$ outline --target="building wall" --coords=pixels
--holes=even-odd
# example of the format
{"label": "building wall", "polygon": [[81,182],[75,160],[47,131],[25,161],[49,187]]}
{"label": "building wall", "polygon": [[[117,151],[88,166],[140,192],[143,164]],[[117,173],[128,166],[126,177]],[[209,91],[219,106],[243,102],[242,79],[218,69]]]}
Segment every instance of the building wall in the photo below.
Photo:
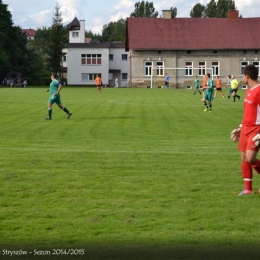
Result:
{"label": "building wall", "polygon": [[[127,54],[128,58],[129,56],[128,52],[125,52],[125,48],[99,48],[101,47],[93,48],[73,48],[63,49],[63,53],[67,53],[67,60],[61,64],[64,66],[62,67],[67,68],[67,85],[84,85],[91,86],[95,85],[94,80],[86,80],[82,78],[82,74],[95,74],[97,73],[102,74],[102,84],[107,85],[114,86],[114,81],[117,76],[120,86],[127,86],[128,78],[122,81],[122,73],[129,73],[129,58],[126,60],[122,60],[122,54]],[[80,19],[80,30],[69,31],[69,43],[85,43],[85,21]],[[102,54],[102,64],[98,65],[91,65],[81,64],[81,54]],[[74,31],[79,33],[79,37],[72,37]],[[114,59],[110,61],[109,58],[109,53],[114,55]],[[112,78],[109,81],[109,75]]]}
{"label": "building wall", "polygon": [[[110,75],[109,86],[115,86],[115,78],[119,79],[118,80],[118,85],[121,87],[125,87],[128,85],[129,77],[129,71],[130,73],[129,66],[129,52],[126,52],[124,48],[110,48],[109,53],[113,55],[113,60],[110,59],[109,62],[109,73]],[[125,55],[126,53],[127,57],[127,60],[122,59],[122,55],[124,54]],[[123,79],[122,77],[124,73],[127,73],[127,79]]]}
{"label": "building wall", "polygon": [[[84,43],[85,41],[85,20],[81,20],[79,21],[80,23],[80,30],[73,30],[69,31],[69,42],[72,43]],[[79,36],[77,37],[73,37],[73,33],[74,33],[77,32],[79,33]]]}
{"label": "building wall", "polygon": [[[108,63],[109,55],[109,49],[95,48],[69,48],[71,49],[67,49],[67,75],[68,85],[87,85],[91,86],[95,84],[94,80],[82,80],[82,74],[90,74],[88,73],[94,74],[98,73],[102,74],[102,78],[103,84],[108,84],[108,80],[109,62]],[[83,54],[101,54],[102,56],[102,64],[100,65],[82,65],[81,62],[81,55]]]}
{"label": "building wall", "polygon": [[[205,62],[207,68],[212,68],[212,62],[219,62],[219,70],[218,74],[225,86],[227,79],[227,75],[235,75],[239,82],[241,81],[240,85],[243,85],[241,71],[241,63],[253,63],[259,64],[258,58],[260,57],[260,50],[243,51],[245,50],[237,51],[218,51],[216,52],[212,51],[192,51],[189,53],[186,51],[130,51],[130,67],[129,86],[134,87],[142,87],[151,86],[156,87],[164,85],[165,73],[167,72],[170,77],[170,87],[179,88],[186,88],[187,84],[193,86],[193,83],[195,75],[199,75],[199,70],[192,69],[192,76],[185,76],[185,70],[178,70],[166,69],[169,68],[185,68],[186,62],[192,62],[193,68],[198,68],[199,66],[199,62]],[[157,61],[162,61],[164,64],[164,72],[162,76],[155,76],[157,70],[153,69],[153,77],[149,76],[145,76],[144,63],[149,60],[152,63],[154,68]],[[202,74],[199,79],[203,79]],[[211,69],[207,71],[211,73]]]}

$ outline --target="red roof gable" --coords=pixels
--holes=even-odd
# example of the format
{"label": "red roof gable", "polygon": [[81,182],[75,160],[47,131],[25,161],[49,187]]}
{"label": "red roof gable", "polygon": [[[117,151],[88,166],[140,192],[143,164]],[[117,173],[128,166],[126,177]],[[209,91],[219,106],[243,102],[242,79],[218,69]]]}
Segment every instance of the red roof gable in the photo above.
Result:
{"label": "red roof gable", "polygon": [[154,18],[127,18],[126,41],[126,51],[131,49],[136,50],[223,50],[248,49],[260,49],[260,18],[242,18],[238,19],[218,18],[176,18],[172,19]]}
{"label": "red roof gable", "polygon": [[22,29],[22,33],[25,33],[27,35],[25,36],[35,37],[36,32],[34,31],[36,30],[29,28],[31,29]]}

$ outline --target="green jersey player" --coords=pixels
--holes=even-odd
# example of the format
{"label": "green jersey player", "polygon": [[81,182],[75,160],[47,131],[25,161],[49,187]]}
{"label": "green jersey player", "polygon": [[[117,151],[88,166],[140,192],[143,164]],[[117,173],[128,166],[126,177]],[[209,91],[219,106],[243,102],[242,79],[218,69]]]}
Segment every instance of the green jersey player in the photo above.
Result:
{"label": "green jersey player", "polygon": [[193,83],[194,83],[194,91],[193,95],[197,94],[196,93],[197,90],[201,95],[201,93],[199,89],[199,85],[200,79],[199,81],[198,76],[195,76],[195,79]]}
{"label": "green jersey player", "polygon": [[227,76],[228,82],[227,81],[228,92],[228,96],[227,101],[231,100],[230,99],[230,95],[232,95],[232,91],[231,84],[232,80],[230,75]]}
{"label": "green jersey player", "polygon": [[206,90],[204,96],[204,105],[205,107],[204,112],[206,112],[209,108],[209,112],[213,111],[212,110],[212,102],[214,94],[214,88],[213,81],[210,77],[210,73],[206,74],[207,81],[207,85]]}
{"label": "green jersey player", "polygon": [[62,86],[56,78],[56,74],[54,73],[52,73],[51,78],[52,82],[50,84],[50,88],[45,90],[47,91],[45,92],[50,92],[50,96],[47,104],[48,110],[48,116],[44,119],[49,120],[53,119],[52,118],[52,106],[55,102],[57,104],[59,108],[61,108],[66,114],[67,112],[67,117],[68,119],[71,117],[72,113],[68,111],[68,109],[62,105],[60,97],[60,92],[62,88]]}

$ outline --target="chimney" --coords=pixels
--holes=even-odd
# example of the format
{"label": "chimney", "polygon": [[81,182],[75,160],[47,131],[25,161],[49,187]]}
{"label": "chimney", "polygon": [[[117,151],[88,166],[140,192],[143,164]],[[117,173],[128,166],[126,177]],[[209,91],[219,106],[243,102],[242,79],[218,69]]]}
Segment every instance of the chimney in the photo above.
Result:
{"label": "chimney", "polygon": [[162,18],[167,19],[171,19],[171,10],[162,10]]}
{"label": "chimney", "polygon": [[239,11],[237,10],[229,10],[228,13],[228,20],[234,20],[239,18]]}

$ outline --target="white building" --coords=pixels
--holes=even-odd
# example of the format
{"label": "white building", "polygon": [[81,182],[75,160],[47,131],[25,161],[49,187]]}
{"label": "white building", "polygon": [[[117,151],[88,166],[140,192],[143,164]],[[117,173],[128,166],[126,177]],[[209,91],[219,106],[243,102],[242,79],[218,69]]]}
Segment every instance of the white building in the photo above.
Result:
{"label": "white building", "polygon": [[87,41],[85,38],[85,21],[75,18],[68,26],[69,34],[69,43],[65,45],[66,49],[63,50],[64,54],[62,65],[65,69],[67,66],[67,85],[90,86],[96,85],[94,79],[97,74],[101,76],[103,84],[111,87],[115,87],[115,78],[118,79],[119,86],[123,87],[127,86],[129,74],[129,53],[125,51],[125,45],[121,43],[102,43]]}
{"label": "white building", "polygon": [[34,40],[35,38],[35,34],[36,34],[35,30],[30,28],[31,29],[22,29],[22,34],[23,32],[26,36],[28,41],[29,40]]}

